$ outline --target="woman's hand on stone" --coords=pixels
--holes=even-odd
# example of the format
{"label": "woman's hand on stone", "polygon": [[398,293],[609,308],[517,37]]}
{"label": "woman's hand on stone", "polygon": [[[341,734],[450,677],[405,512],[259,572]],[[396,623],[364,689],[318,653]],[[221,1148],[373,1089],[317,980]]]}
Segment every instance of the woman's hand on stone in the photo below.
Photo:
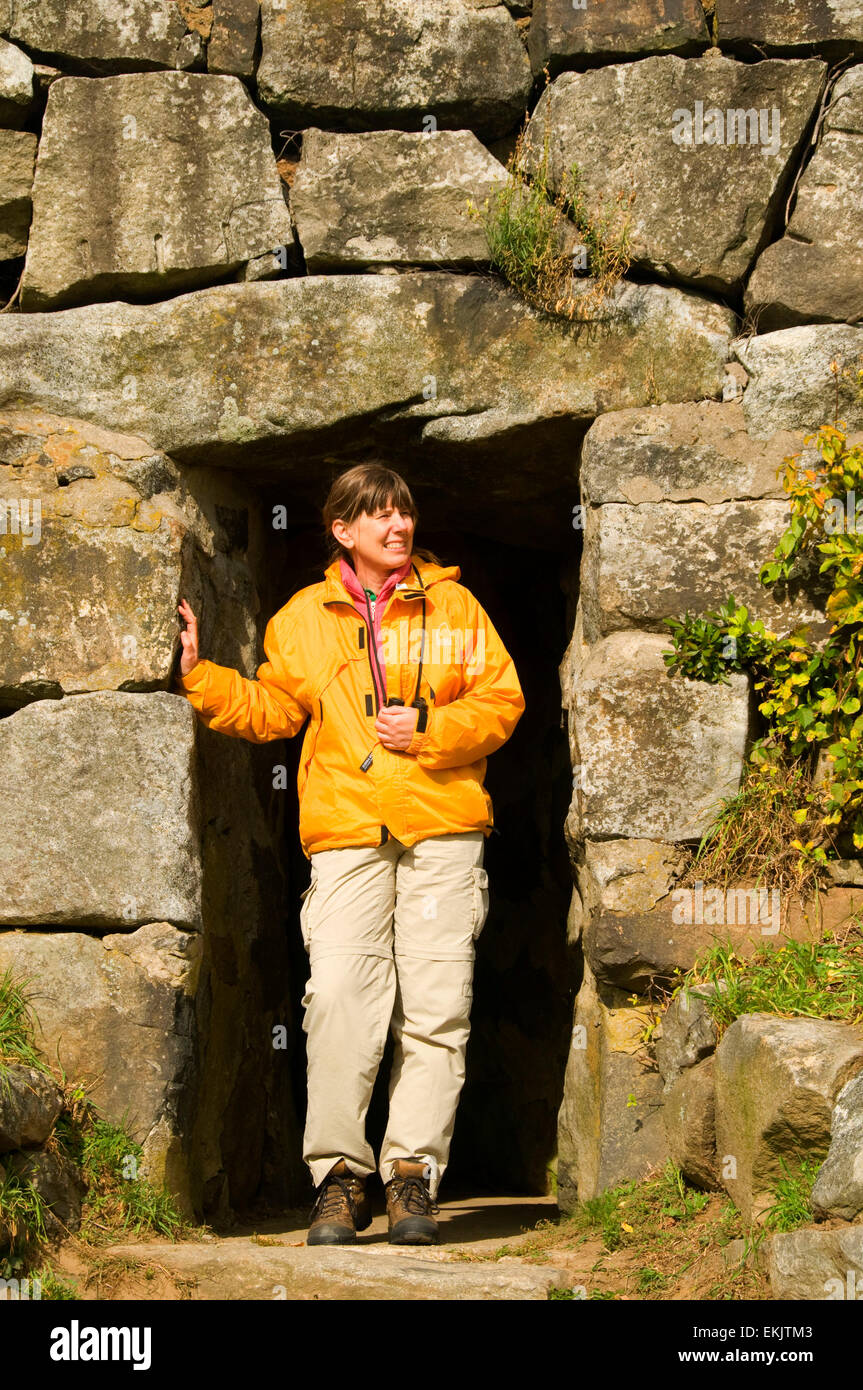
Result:
{"label": "woman's hand on stone", "polygon": [[186,630],[180,633],[183,650],[180,665],[181,675],[187,675],[199,661],[198,640],[198,626],[197,619],[187,600],[183,599],[178,606],[178,610],[182,619],[186,622]]}
{"label": "woman's hand on stone", "polygon": [[419,714],[418,708],[406,706],[388,706],[380,710],[375,725],[375,730],[382,746],[395,751],[405,751],[413,738]]}

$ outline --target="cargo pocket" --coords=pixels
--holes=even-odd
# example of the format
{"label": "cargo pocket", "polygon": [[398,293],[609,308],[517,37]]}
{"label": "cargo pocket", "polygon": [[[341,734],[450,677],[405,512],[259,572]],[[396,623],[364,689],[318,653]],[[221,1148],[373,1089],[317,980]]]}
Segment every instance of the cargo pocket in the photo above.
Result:
{"label": "cargo pocket", "polygon": [[487,871],[481,866],[476,865],[471,867],[471,872],[473,883],[473,919],[472,932],[474,941],[478,938],[484,926],[488,912],[489,906],[488,877]]}
{"label": "cargo pocket", "polygon": [[313,904],[314,892],[317,886],[316,877],[314,873],[310,884],[301,895],[300,925],[304,946],[307,953],[310,949],[311,937],[311,928],[310,909]]}

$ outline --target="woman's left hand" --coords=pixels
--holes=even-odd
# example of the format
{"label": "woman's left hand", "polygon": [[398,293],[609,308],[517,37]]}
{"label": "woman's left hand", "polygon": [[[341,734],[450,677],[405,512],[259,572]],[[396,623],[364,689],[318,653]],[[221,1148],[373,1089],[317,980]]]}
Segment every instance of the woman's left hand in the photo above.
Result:
{"label": "woman's left hand", "polygon": [[407,749],[413,737],[419,714],[418,707],[388,706],[380,710],[376,721],[375,729],[380,742],[385,748],[402,751]]}

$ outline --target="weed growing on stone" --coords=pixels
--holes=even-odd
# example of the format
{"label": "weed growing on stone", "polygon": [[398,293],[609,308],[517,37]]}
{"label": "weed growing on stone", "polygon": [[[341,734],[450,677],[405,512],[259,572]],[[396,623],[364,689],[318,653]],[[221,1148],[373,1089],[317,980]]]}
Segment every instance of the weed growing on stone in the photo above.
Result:
{"label": "weed growing on stone", "polygon": [[114,1124],[104,1119],[78,1093],[78,1104],[62,1115],[55,1132],[61,1150],[78,1165],[87,1187],[82,1213],[81,1239],[94,1244],[116,1238],[119,1233],[150,1231],[175,1239],[190,1228],[177,1211],[169,1194],[153,1186],[138,1174],[143,1158],[142,1148],[131,1137],[124,1123]]}
{"label": "weed growing on stone", "polygon": [[[682,986],[702,999],[722,1032],[741,1015],[761,1012],[781,1015],[832,1019],[851,1024],[863,1022],[863,932],[858,921],[853,921],[843,933],[832,932],[817,942],[786,939],[782,945],[762,947],[746,960],[736,955],[729,944],[711,946],[699,957],[692,971],[683,977]],[[699,993],[699,985],[711,984],[714,991]]]}
{"label": "weed growing on stone", "polygon": [[798,1164],[797,1171],[792,1173],[784,1160],[779,1159],[783,1175],[776,1183],[774,1190],[775,1201],[764,1214],[765,1227],[776,1232],[789,1232],[812,1223],[814,1219],[811,1203],[811,1191],[821,1163],[808,1158],[800,1158]]}
{"label": "weed growing on stone", "polygon": [[32,995],[28,990],[28,981],[15,977],[8,968],[0,978],[0,1085],[2,1085],[3,1074],[11,1064],[24,1064],[50,1074],[49,1068],[37,1050],[34,1042],[35,1020],[32,1008]]}
{"label": "weed growing on stone", "polygon": [[801,898],[817,890],[825,876],[824,866],[811,858],[802,859],[795,843],[801,833],[810,834],[814,827],[814,812],[801,822],[800,807],[809,790],[811,773],[807,759],[780,760],[746,763],[738,793],[721,801],[718,811],[677,884],[681,886],[699,881],[722,885],[723,889],[746,882],[767,890],[777,889],[783,896],[795,891]]}
{"label": "weed growing on stone", "polygon": [[46,1238],[46,1206],[43,1198],[31,1182],[8,1170],[0,1183],[0,1277],[9,1278],[17,1276],[25,1269],[28,1260]]}
{"label": "weed growing on stone", "polygon": [[[176,1210],[169,1193],[152,1185],[139,1174],[143,1161],[142,1147],[131,1138],[125,1119],[119,1125],[109,1122],[88,1099],[85,1086],[72,1084],[62,1073],[63,1109],[44,1148],[73,1162],[86,1185],[80,1240],[94,1244],[116,1238],[118,1234],[149,1231],[175,1238],[191,1229]],[[0,1277],[15,1277],[32,1265],[47,1242],[49,1226],[56,1227],[45,1202],[33,1183],[0,1167]],[[0,979],[0,1085],[10,1065],[24,1063],[53,1075],[35,1044],[37,1022],[26,983],[7,971]]]}
{"label": "weed growing on stone", "polygon": [[626,273],[631,263],[630,246],[631,219],[629,212],[636,196],[633,188],[628,195],[621,191],[609,206],[599,194],[595,210],[590,206],[583,176],[577,164],[573,164],[564,179],[565,209],[578,231],[580,240],[586,251],[586,266],[594,282],[593,293],[598,304],[605,300],[613,287]]}
{"label": "weed growing on stone", "polygon": [[[0,1165],[0,1278],[18,1277],[46,1237],[46,1209],[44,1199],[31,1181]],[[7,1072],[12,1065],[26,1065],[50,1074],[49,1068],[37,1050],[34,1042],[35,1022],[27,980],[17,979],[9,969],[0,978],[0,1088],[8,1084]]]}
{"label": "weed growing on stone", "polygon": [[486,200],[481,212],[472,202],[468,213],[483,220],[492,267],[534,306],[556,316],[575,322],[593,321],[629,267],[630,209],[635,193],[621,194],[609,205],[590,208],[582,174],[575,163],[564,174],[556,194],[552,188],[549,165],[551,133],[547,120],[541,150],[537,151],[523,129],[508,162],[506,183]]}

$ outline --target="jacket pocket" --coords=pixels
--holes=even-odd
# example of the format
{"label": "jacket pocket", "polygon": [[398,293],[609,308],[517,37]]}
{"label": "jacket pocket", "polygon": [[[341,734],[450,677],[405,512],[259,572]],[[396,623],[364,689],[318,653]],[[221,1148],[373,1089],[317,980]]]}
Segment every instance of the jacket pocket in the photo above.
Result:
{"label": "jacket pocket", "polygon": [[301,893],[300,927],[305,950],[309,953],[311,941],[311,919],[310,910],[313,905],[314,893],[317,886],[316,876],[313,871],[311,884]]}
{"label": "jacket pocket", "polygon": [[486,920],[489,908],[488,873],[483,866],[471,866],[471,872],[473,883],[473,915],[472,932],[474,941],[478,938],[482,930]]}
{"label": "jacket pocket", "polygon": [[309,726],[301,757],[297,783],[298,799],[302,800],[308,780],[309,773],[321,727],[321,721],[317,720]]}

